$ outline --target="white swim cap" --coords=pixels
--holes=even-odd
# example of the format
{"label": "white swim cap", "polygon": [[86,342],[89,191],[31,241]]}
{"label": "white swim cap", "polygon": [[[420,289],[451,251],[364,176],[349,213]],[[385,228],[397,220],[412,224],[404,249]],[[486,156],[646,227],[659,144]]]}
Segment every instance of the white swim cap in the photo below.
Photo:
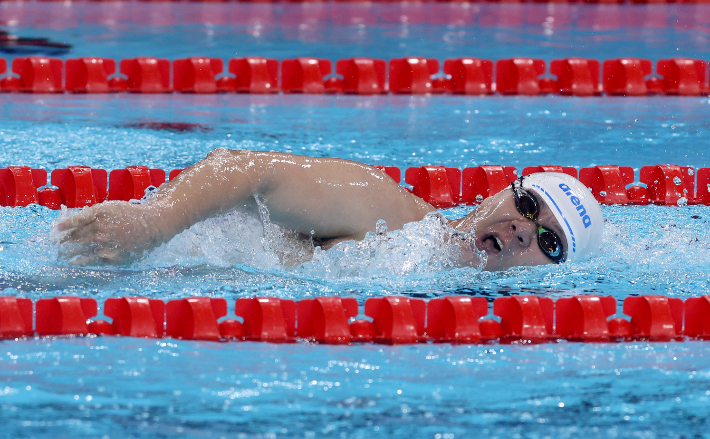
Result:
{"label": "white swim cap", "polygon": [[524,188],[533,190],[543,199],[554,215],[564,232],[567,242],[566,261],[575,261],[600,249],[603,235],[603,217],[599,204],[590,191],[580,181],[569,175],[561,173],[543,173],[530,174],[524,177],[522,184]]}

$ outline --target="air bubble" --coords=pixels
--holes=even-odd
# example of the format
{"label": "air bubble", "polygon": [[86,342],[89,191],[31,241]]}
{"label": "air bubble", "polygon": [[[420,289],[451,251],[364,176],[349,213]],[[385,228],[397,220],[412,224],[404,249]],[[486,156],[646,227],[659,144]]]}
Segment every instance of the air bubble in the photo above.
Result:
{"label": "air bubble", "polygon": [[693,176],[694,174],[694,170],[691,168],[690,170],[689,168],[687,172],[689,176]]}
{"label": "air bubble", "polygon": [[677,205],[680,206],[687,206],[688,202],[687,198],[683,197],[682,197],[677,200]]}
{"label": "air bubble", "polygon": [[681,184],[681,180],[680,177],[676,176],[673,179],[673,181],[675,185],[679,185]]}
{"label": "air bubble", "polygon": [[602,190],[601,192],[600,190],[600,196],[605,197],[607,196],[607,192]]}
{"label": "air bubble", "polygon": [[479,195],[476,195],[475,199],[477,203],[481,203],[483,200],[483,196],[481,194],[477,194]]}

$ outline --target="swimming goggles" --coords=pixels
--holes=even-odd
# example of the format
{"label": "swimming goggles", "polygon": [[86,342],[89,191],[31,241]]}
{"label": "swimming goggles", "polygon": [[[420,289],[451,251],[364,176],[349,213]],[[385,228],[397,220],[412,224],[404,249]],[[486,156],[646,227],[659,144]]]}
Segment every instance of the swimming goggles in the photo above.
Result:
{"label": "swimming goggles", "polygon": [[537,221],[540,211],[540,205],[536,197],[528,191],[522,188],[522,182],[523,176],[518,180],[519,184],[516,188],[515,182],[511,183],[511,187],[513,191],[516,208],[522,216],[531,220],[537,226],[538,244],[543,253],[555,263],[563,262],[565,258],[561,240],[556,233],[541,226]]}

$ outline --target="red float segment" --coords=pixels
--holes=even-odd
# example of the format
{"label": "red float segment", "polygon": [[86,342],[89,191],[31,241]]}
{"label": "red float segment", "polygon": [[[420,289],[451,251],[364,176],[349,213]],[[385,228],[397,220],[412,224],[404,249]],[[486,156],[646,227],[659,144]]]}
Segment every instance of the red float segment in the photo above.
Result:
{"label": "red float segment", "polygon": [[484,60],[476,58],[459,58],[445,60],[443,69],[444,73],[451,76],[450,84],[451,92],[456,94],[477,95],[486,95],[492,93],[493,67],[493,62],[489,60]]}
{"label": "red float segment", "polygon": [[439,61],[433,58],[413,57],[407,57],[405,58],[397,58],[389,60],[389,89],[392,93],[407,94],[428,94],[435,92],[431,76],[439,72]]}
{"label": "red float segment", "polygon": [[301,58],[283,60],[281,64],[281,87],[284,92],[289,93],[299,93],[320,94],[325,92],[324,77],[328,75],[332,72],[332,65],[331,60],[301,57]]}
{"label": "red float segment", "polygon": [[696,60],[685,58],[676,58],[672,59],[659,60],[656,65],[656,72],[663,77],[662,84],[662,89],[666,94],[692,96],[696,96],[708,93],[708,88],[705,82],[706,70],[706,63],[701,60]]}
{"label": "red float segment", "polygon": [[684,333],[686,336],[704,339],[710,339],[710,296],[706,295],[698,298],[689,298],[685,300],[684,307],[685,324]]}
{"label": "red float segment", "polygon": [[52,209],[57,210],[61,209],[62,201],[62,196],[60,190],[56,188],[42,188],[37,193],[37,203],[48,208]]}
{"label": "red float segment", "polygon": [[320,297],[313,299],[307,299],[299,301],[297,310],[298,324],[297,335],[302,338],[328,344],[349,344],[352,338],[348,319],[359,315],[357,299],[350,298],[328,297]]}
{"label": "red float segment", "polygon": [[579,179],[584,185],[588,187],[596,199],[603,204],[629,204],[630,202],[627,192],[626,186],[634,182],[634,172],[632,167],[621,167],[614,165],[599,165],[594,167],[580,169],[579,174]]}
{"label": "red float segment", "polygon": [[236,76],[236,91],[242,93],[275,93],[279,91],[278,82],[278,60],[258,57],[231,58],[228,65],[228,71]]}
{"label": "red float segment", "polygon": [[152,338],[162,338],[165,333],[165,305],[162,300],[150,299],[139,297],[124,297],[122,298],[108,298],[104,303],[103,314],[113,319],[112,328],[112,334],[124,336]]}
{"label": "red float segment", "polygon": [[658,165],[654,166],[645,166],[640,169],[640,181],[647,185],[648,195],[651,203],[663,205],[684,205],[694,201],[694,186],[695,174],[693,168],[674,165]]}
{"label": "red float segment", "polygon": [[514,181],[518,178],[516,167],[506,167],[495,165],[480,165],[482,166],[464,168],[462,175],[462,184],[461,201],[465,204],[476,204],[480,203],[485,199],[507,188]]}
{"label": "red float segment", "polygon": [[589,96],[600,95],[601,91],[599,86],[600,70],[600,64],[598,60],[579,58],[568,58],[559,60],[552,60],[550,64],[550,73],[557,77],[556,84],[560,94],[576,96]]}
{"label": "red float segment", "polygon": [[486,299],[481,297],[473,298],[465,296],[450,296],[443,298],[430,300],[427,305],[427,335],[436,342],[475,343],[480,342],[482,335],[478,320],[488,314],[488,304]]}
{"label": "red float segment", "polygon": [[171,170],[169,174],[169,181],[173,180],[176,177],[185,169],[173,169],[175,170]]}
{"label": "red float segment", "polygon": [[615,317],[617,318],[612,318],[607,321],[609,332],[610,338],[621,339],[629,339],[632,337],[633,333],[631,322],[621,317]]}
{"label": "red float segment", "polygon": [[401,181],[401,171],[399,167],[391,166],[373,165],[373,167],[378,169],[390,176],[393,180],[399,184]]}
{"label": "red float segment", "polygon": [[23,207],[33,203],[38,203],[37,189],[47,184],[47,174],[45,170],[41,169],[32,169],[26,166],[11,166],[7,168],[0,169],[0,206],[19,207]]}
{"label": "red float segment", "polygon": [[235,315],[242,317],[244,321],[243,325],[246,339],[254,341],[279,342],[292,342],[296,335],[296,302],[277,298],[256,297],[251,299],[238,299],[236,303]]}
{"label": "red float segment", "polygon": [[503,94],[532,95],[539,95],[541,92],[539,76],[544,74],[546,70],[546,66],[545,61],[541,59],[521,58],[512,58],[496,61],[496,92]]}
{"label": "red float segment", "polygon": [[612,95],[639,96],[644,96],[648,94],[648,89],[645,77],[652,73],[652,65],[650,60],[634,58],[619,58],[621,59],[605,60],[603,64],[603,88],[606,93]]}
{"label": "red float segment", "polygon": [[70,92],[81,93],[108,93],[111,89],[109,82],[108,77],[116,72],[116,64],[115,60],[107,58],[86,57],[75,59],[68,59],[65,64],[66,74],[66,90]]}
{"label": "red float segment", "polygon": [[58,93],[64,91],[62,84],[63,68],[63,63],[61,59],[35,56],[24,58],[14,58],[12,64],[12,72],[19,76],[19,91],[33,93]]}
{"label": "red float segment", "polygon": [[367,299],[365,303],[365,314],[373,319],[375,334],[374,342],[393,344],[406,344],[424,340],[425,332],[426,302],[420,299],[411,299],[404,297],[392,297],[388,297]]}
{"label": "red float segment", "polygon": [[7,63],[5,59],[4,58],[0,58],[0,74],[2,74],[6,73],[7,69]]}
{"label": "red float segment", "polygon": [[387,65],[385,61],[381,59],[361,58],[357,57],[355,58],[338,60],[336,63],[336,74],[343,76],[342,85],[342,92],[349,94],[368,95],[387,93],[387,87],[386,79]]}
{"label": "red float segment", "polygon": [[62,199],[62,203],[69,208],[74,208],[90,206],[105,201],[107,197],[107,174],[105,170],[79,166],[74,166],[66,169],[57,169],[51,172],[51,184],[57,187]]}
{"label": "red float segment", "polygon": [[359,319],[353,321],[350,323],[351,341],[354,342],[371,342],[375,339],[376,335],[374,323],[370,321],[366,320]]}
{"label": "red float segment", "polygon": [[695,202],[699,204],[710,205],[710,168],[700,168],[697,172],[697,186],[696,193]]}
{"label": "red float segment", "polygon": [[131,59],[123,59],[120,63],[120,73],[127,77],[127,91],[135,93],[163,93],[171,91],[170,84],[170,61],[166,59],[160,59],[149,57],[140,57]]}
{"label": "red float segment", "polygon": [[168,301],[166,309],[166,331],[167,336],[178,339],[197,340],[208,340],[215,341],[221,339],[221,335],[218,324],[217,319],[227,314],[227,303],[225,299],[216,299],[205,297],[194,297],[184,299]]}
{"label": "red float segment", "polygon": [[165,182],[165,171],[161,169],[151,169],[145,166],[130,166],[124,169],[112,170],[109,175],[109,182],[108,199],[128,201],[132,199],[136,199],[140,200],[145,194],[145,190],[150,186],[158,187]]}
{"label": "red float segment", "polygon": [[588,341],[608,341],[610,336],[607,318],[616,313],[616,300],[610,296],[599,297],[599,296],[582,295],[569,298],[559,298],[555,303],[555,309],[556,321],[555,334],[561,338]]}
{"label": "red float segment", "polygon": [[425,166],[421,167],[410,167],[405,172],[405,182],[413,186],[412,193],[420,198],[436,207],[445,208],[450,207],[460,202],[461,178],[461,170],[457,168],[447,168],[439,166]]}
{"label": "red float segment", "polygon": [[85,335],[89,334],[88,320],[97,315],[97,305],[96,300],[90,298],[68,297],[57,297],[49,299],[41,299],[36,302],[36,332],[40,335]]}
{"label": "red float segment", "polygon": [[525,167],[522,172],[522,175],[525,176],[533,173],[546,172],[551,172],[564,173],[578,179],[578,172],[576,168],[556,165],[541,165],[539,166],[535,166]]}
{"label": "red float segment", "polygon": [[229,339],[244,340],[246,335],[243,324],[237,320],[229,319],[225,319],[219,323],[219,330],[222,338]]}
{"label": "red float segment", "polygon": [[184,59],[177,59],[173,61],[173,87],[175,91],[185,93],[208,94],[212,94],[217,92],[216,76],[223,72],[223,61],[218,58],[196,57],[191,57]]}
{"label": "red float segment", "polygon": [[538,342],[547,340],[553,332],[553,325],[554,305],[551,298],[539,298],[535,296],[512,296],[495,299],[493,313],[501,318],[502,334],[502,340],[514,341],[519,340]]}
{"label": "red float segment", "polygon": [[669,340],[674,339],[681,335],[682,331],[683,311],[683,301],[678,298],[670,298],[662,296],[652,295],[647,295],[638,297],[627,297],[623,303],[623,313],[631,317],[631,324],[633,336],[647,338],[651,340]]}
{"label": "red float segment", "polygon": [[29,336],[33,334],[33,307],[31,299],[18,298],[10,296],[0,297],[0,339],[15,338],[25,336]]}

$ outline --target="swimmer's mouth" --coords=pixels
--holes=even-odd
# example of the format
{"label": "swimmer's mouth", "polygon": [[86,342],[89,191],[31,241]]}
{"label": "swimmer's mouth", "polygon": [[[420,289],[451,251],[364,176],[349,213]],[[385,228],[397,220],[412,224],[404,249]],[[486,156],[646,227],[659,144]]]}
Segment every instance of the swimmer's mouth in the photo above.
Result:
{"label": "swimmer's mouth", "polygon": [[484,235],[480,240],[477,246],[479,249],[485,251],[490,254],[493,253],[500,253],[503,248],[503,243],[497,235],[493,234]]}

